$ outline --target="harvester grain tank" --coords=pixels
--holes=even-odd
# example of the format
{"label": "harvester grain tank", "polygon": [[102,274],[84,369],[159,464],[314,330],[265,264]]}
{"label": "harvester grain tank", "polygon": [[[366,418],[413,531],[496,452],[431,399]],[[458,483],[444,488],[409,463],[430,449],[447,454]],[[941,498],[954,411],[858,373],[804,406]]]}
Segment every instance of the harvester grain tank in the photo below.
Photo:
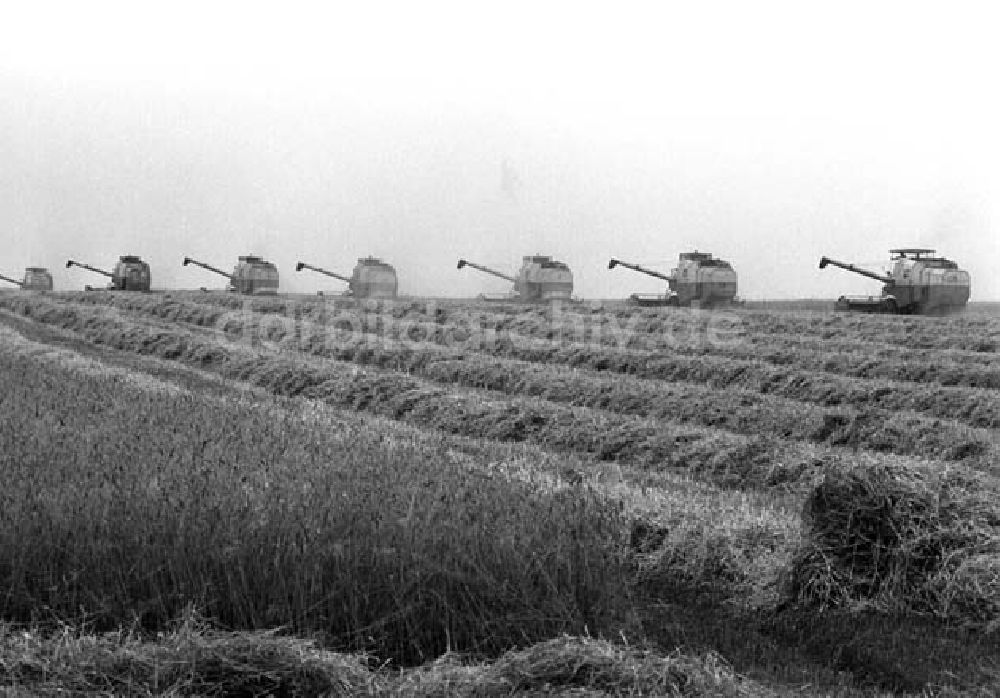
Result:
{"label": "harvester grain tank", "polygon": [[296,271],[308,269],[345,282],[349,285],[346,294],[357,298],[396,298],[398,290],[398,281],[395,269],[389,264],[380,259],[373,257],[366,257],[358,259],[351,276],[346,276],[300,261],[296,265]]}
{"label": "harvester grain tank", "polygon": [[47,269],[40,267],[26,267],[24,278],[20,281],[14,279],[6,276],[0,275],[0,279],[19,286],[22,290],[33,291],[51,291],[53,288],[53,279],[50,273]]}
{"label": "harvester grain tank", "polygon": [[884,283],[882,294],[878,296],[841,296],[835,306],[837,310],[877,313],[920,314],[940,314],[961,310],[968,302],[971,291],[971,282],[968,272],[960,269],[954,261],[935,256],[935,250],[924,248],[902,248],[890,250],[892,269],[884,275],[823,256],[818,264],[820,269],[832,265]]}
{"label": "harvester grain tank", "polygon": [[[87,264],[71,260],[67,260],[66,267],[78,266],[112,279],[105,289],[110,290],[138,291],[149,292],[151,283],[150,266],[137,255],[121,255],[111,273]],[[87,290],[94,290],[89,285]]]}
{"label": "harvester grain tank", "polygon": [[501,296],[491,296],[484,294],[479,297],[486,300],[497,301],[542,302],[571,299],[573,288],[573,275],[568,265],[544,255],[531,255],[523,257],[521,268],[516,277],[510,276],[481,265],[462,259],[458,261],[457,269],[468,266],[508,281],[514,284],[512,293]]}
{"label": "harvester grain tank", "polygon": [[668,287],[665,294],[632,294],[629,299],[631,303],[644,306],[710,307],[735,303],[738,287],[737,274],[728,261],[716,258],[708,253],[695,251],[680,253],[677,267],[668,275],[634,264],[615,259],[609,260],[608,269],[620,266],[667,281]]}
{"label": "harvester grain tank", "polygon": [[186,256],[183,261],[184,266],[192,264],[225,277],[230,280],[226,291],[247,295],[274,295],[278,293],[279,277],[278,272],[274,264],[258,256],[252,255],[240,256],[232,273],[228,273],[220,269]]}

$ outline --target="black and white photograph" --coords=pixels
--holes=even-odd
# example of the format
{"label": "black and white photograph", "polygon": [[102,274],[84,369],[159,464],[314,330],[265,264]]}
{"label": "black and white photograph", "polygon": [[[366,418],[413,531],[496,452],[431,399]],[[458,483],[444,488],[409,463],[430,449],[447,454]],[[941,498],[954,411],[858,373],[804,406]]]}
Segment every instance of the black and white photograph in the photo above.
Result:
{"label": "black and white photograph", "polygon": [[349,2],[45,0],[0,3],[0,696],[194,696],[947,698],[1000,696],[1000,47],[995,10],[981,2],[487,2],[450,0]]}

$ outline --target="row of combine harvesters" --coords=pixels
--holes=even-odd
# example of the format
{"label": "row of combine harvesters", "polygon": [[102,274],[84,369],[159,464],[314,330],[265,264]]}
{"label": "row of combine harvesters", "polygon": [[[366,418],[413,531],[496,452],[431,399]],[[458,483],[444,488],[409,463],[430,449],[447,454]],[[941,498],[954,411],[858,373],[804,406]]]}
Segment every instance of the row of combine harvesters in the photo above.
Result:
{"label": "row of combine harvesters", "polygon": [[[831,265],[883,282],[882,294],[875,296],[841,296],[834,307],[838,310],[877,313],[918,314],[938,314],[961,310],[970,298],[970,276],[953,261],[935,255],[934,250],[922,248],[890,249],[892,269],[883,275],[823,256],[819,264],[820,270]],[[740,305],[737,274],[730,263],[702,251],[680,253],[677,267],[667,274],[614,258],[609,261],[608,268],[622,267],[666,281],[667,287],[662,294],[631,294],[629,303],[640,306],[713,307]],[[509,281],[514,286],[508,294],[479,296],[486,301],[537,303],[573,300],[573,275],[568,265],[545,255],[523,256],[521,268],[516,275],[508,275],[464,259],[458,261],[458,269],[469,267]],[[295,271],[307,269],[347,283],[346,295],[361,299],[392,299],[398,295],[398,279],[394,268],[377,257],[359,258],[350,277],[299,261]],[[183,266],[194,265],[228,278],[227,291],[248,295],[273,295],[278,293],[279,275],[275,265],[259,256],[241,256],[231,273],[189,257],[184,257]],[[111,272],[73,260],[67,261],[66,268],[77,266],[111,278],[105,289],[117,291],[149,291],[151,286],[150,266],[138,256],[122,255]],[[42,267],[28,267],[21,282],[0,274],[0,279],[32,291],[48,291],[53,289],[52,275]]]}
{"label": "row of combine harvesters", "polygon": [[[712,307],[739,304],[737,296],[737,275],[729,262],[715,258],[710,254],[696,251],[680,253],[678,265],[669,275],[618,259],[611,259],[608,265],[609,270],[621,266],[666,281],[668,286],[663,294],[631,294],[629,303],[642,306]],[[573,277],[570,268],[564,263],[542,255],[523,256],[522,266],[516,277],[507,275],[463,259],[458,261],[458,268],[469,267],[507,280],[514,284],[513,293],[501,296],[479,296],[484,299],[503,301],[512,299],[530,302],[538,302],[572,299]]]}

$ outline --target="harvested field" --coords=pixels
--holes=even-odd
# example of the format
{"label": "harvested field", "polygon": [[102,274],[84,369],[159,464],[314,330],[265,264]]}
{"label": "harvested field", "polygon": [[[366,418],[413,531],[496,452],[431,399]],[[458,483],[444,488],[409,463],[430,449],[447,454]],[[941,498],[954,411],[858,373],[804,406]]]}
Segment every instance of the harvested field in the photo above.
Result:
{"label": "harvested field", "polygon": [[45,692],[57,686],[90,693],[144,685],[136,694],[202,692],[213,679],[191,671],[160,672],[152,667],[209,661],[233,689],[384,695],[830,695],[992,693],[1000,672],[1000,368],[996,362],[1000,317],[976,312],[945,318],[850,316],[804,310],[636,310],[598,304],[551,308],[430,301],[362,303],[320,298],[247,299],[214,293],[136,294],[0,295],[0,365],[4,491],[0,496],[2,686]]}

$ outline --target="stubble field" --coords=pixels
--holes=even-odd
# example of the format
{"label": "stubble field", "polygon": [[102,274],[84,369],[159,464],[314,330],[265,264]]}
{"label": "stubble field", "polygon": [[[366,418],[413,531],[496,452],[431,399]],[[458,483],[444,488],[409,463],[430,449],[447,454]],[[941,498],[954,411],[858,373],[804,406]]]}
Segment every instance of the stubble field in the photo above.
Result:
{"label": "stubble field", "polygon": [[815,310],[745,309],[712,313],[588,303],[544,308],[435,300],[361,304],[322,298],[247,299],[211,293],[115,294],[0,294],[0,445],[0,615],[0,685],[45,693],[62,689],[95,695],[317,693],[388,695],[767,695],[996,694],[1000,683],[1000,315],[980,308],[948,318],[855,316]]}

